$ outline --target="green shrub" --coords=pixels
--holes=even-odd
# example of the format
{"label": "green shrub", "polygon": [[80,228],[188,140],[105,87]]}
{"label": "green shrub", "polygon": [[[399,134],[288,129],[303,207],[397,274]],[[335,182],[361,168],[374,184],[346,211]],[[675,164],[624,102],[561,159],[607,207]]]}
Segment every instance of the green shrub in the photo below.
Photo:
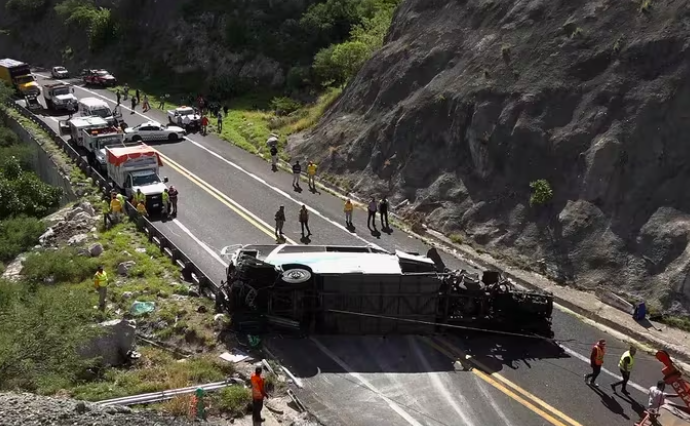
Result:
{"label": "green shrub", "polygon": [[8,128],[0,125],[0,147],[8,147],[14,145],[19,145],[20,141],[17,135],[12,131]]}
{"label": "green shrub", "polygon": [[301,107],[300,103],[290,98],[286,97],[276,97],[271,100],[270,105],[271,109],[279,116],[287,115],[297,110]]}
{"label": "green shrub", "polygon": [[236,416],[246,413],[252,400],[251,391],[243,386],[239,385],[233,385],[223,389],[219,394],[218,403],[218,407],[223,411]]}
{"label": "green shrub", "polygon": [[368,48],[364,43],[357,41],[353,41],[335,45],[333,45],[318,52],[314,59],[313,67],[316,74],[324,85],[342,85],[355,75],[368,58],[370,53]]}
{"label": "green shrub", "polygon": [[29,287],[20,283],[0,282],[0,389],[7,390],[20,389],[35,392],[54,392],[78,380],[79,374],[91,363],[80,358],[77,354],[77,350],[88,339],[96,333],[95,329],[89,326],[92,319],[91,301],[87,293],[67,287],[59,286],[47,287],[41,286],[32,291]]}
{"label": "green shrub", "polygon": [[0,261],[9,261],[15,258],[19,254],[31,248],[37,243],[40,236],[45,230],[45,225],[39,219],[23,216],[10,218],[0,222]]}
{"label": "green shrub", "polygon": [[71,248],[65,248],[58,250],[49,250],[30,254],[24,262],[23,274],[29,282],[38,283],[49,277],[53,277],[56,283],[80,283],[93,275],[98,265],[95,259],[79,255],[75,249]]}
{"label": "green shrub", "polygon": [[36,217],[43,217],[58,207],[62,194],[62,188],[53,187],[41,181],[35,174],[26,172],[17,173],[17,170],[21,170],[21,164],[17,158],[16,161],[7,166],[4,171],[8,176],[19,175],[14,179],[9,179],[4,176],[0,176],[0,211],[0,220],[13,216],[24,215]]}
{"label": "green shrub", "polygon": [[530,199],[530,205],[543,205],[551,201],[553,197],[553,191],[548,181],[542,179],[538,180],[530,183],[530,188],[532,189],[532,193]]}

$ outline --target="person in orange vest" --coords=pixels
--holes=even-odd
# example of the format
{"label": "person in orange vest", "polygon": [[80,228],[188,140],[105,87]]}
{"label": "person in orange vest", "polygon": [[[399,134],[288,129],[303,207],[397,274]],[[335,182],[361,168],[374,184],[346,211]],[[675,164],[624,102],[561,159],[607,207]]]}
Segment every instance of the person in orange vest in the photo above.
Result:
{"label": "person in orange vest", "polygon": [[597,387],[596,380],[601,370],[604,361],[606,342],[602,339],[597,342],[593,347],[590,357],[590,365],[593,371],[589,374],[585,374],[585,383],[592,386]]}
{"label": "person in orange vest", "polygon": [[264,398],[268,398],[267,394],[264,387],[264,381],[261,376],[262,372],[262,366],[256,366],[255,373],[251,375],[252,393],[253,405],[252,416],[254,422],[262,422],[266,420],[261,417],[261,412],[263,408],[263,404]]}

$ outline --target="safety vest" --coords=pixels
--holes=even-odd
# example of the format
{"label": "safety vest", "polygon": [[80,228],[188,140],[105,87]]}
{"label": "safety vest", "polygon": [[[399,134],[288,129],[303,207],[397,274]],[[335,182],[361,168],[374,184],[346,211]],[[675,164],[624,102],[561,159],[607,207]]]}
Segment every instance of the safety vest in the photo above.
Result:
{"label": "safety vest", "polygon": [[[634,363],[634,357],[629,353],[631,352],[627,351],[621,356],[619,363],[619,366],[620,370],[624,371],[628,371],[628,372],[632,370]],[[627,365],[627,369],[624,360],[627,357],[629,357],[629,362]]]}
{"label": "safety vest", "polygon": [[135,193],[134,196],[134,200],[137,202],[144,202],[146,201],[146,197],[145,194],[141,193]]}
{"label": "safety vest", "polygon": [[312,163],[313,164],[308,165],[307,170],[307,171],[310,176],[314,176],[316,172],[317,168],[317,165]]}
{"label": "safety vest", "polygon": [[170,197],[169,193],[165,191],[162,194],[162,198],[163,202],[168,202]]}
{"label": "safety vest", "polygon": [[345,204],[344,211],[347,212],[352,212],[353,210],[353,204],[350,202],[346,202]]}
{"label": "safety vest", "polygon": [[122,194],[118,193],[116,196],[117,200],[120,201],[121,206],[124,207],[126,205],[124,196]]}
{"label": "safety vest", "polygon": [[107,274],[105,271],[101,272],[97,271],[94,276],[94,286],[97,288],[103,287],[107,287]]}
{"label": "safety vest", "polygon": [[122,206],[120,202],[117,198],[113,198],[111,201],[110,205],[110,209],[112,213],[120,213],[122,210]]}
{"label": "safety vest", "polygon": [[140,203],[137,205],[137,209],[138,213],[139,213],[143,215],[147,213],[144,203]]}
{"label": "safety vest", "polygon": [[595,360],[595,365],[599,365],[599,366],[603,365],[604,361],[605,349],[595,344],[594,349],[596,351]]}
{"label": "safety vest", "polygon": [[264,382],[262,377],[252,373],[251,379],[252,389],[252,395],[253,399],[263,399],[264,395]]}

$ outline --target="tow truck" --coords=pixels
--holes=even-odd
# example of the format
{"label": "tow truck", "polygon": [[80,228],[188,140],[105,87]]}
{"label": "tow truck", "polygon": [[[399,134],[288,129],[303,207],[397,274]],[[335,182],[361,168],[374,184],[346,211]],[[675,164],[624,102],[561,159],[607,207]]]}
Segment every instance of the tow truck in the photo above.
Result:
{"label": "tow truck", "polygon": [[83,81],[85,85],[97,85],[106,87],[107,86],[114,86],[117,82],[116,78],[106,70],[101,69],[97,70],[84,70],[83,75]]}

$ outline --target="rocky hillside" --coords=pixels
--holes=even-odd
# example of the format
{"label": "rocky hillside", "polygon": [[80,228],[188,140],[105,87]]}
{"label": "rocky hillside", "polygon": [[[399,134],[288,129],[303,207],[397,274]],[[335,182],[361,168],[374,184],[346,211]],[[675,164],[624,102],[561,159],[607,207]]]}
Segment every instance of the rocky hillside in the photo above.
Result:
{"label": "rocky hillside", "polygon": [[[465,234],[467,238],[523,265],[584,288],[605,286],[630,294],[658,300],[668,309],[690,308],[690,198],[684,193],[690,176],[690,145],[683,139],[690,131],[690,121],[685,118],[690,105],[690,59],[689,52],[690,2],[686,0],[584,1],[558,0],[405,0],[396,12],[383,48],[366,64],[314,131],[291,141],[292,153],[320,159],[325,172],[347,176],[359,193],[389,194],[395,204],[408,199],[410,209],[424,214],[429,225],[448,234]],[[530,206],[531,182],[546,180],[553,191],[553,198]]]}

